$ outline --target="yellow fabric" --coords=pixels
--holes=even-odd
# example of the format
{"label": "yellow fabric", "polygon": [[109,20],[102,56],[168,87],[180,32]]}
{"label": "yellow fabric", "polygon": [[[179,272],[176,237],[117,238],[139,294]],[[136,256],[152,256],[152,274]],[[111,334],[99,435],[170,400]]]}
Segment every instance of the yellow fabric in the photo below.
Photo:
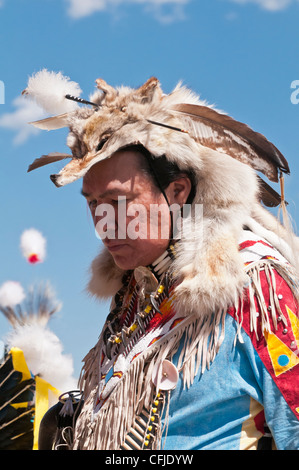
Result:
{"label": "yellow fabric", "polygon": [[[264,332],[264,334],[267,344],[268,351],[270,356],[274,371],[275,375],[278,376],[283,373],[291,369],[299,363],[299,359],[290,348],[281,341],[274,333],[268,332]],[[279,361],[281,357],[287,358],[285,363],[280,363]]]}
{"label": "yellow fabric", "polygon": [[256,427],[254,420],[255,417],[263,410],[263,406],[255,400],[251,398],[250,401],[250,417],[243,423],[242,427],[240,443],[240,450],[257,450],[258,441],[263,435]]}
{"label": "yellow fabric", "polygon": [[28,380],[32,378],[31,374],[26,363],[24,355],[22,350],[18,348],[13,347],[12,349],[11,347],[10,353],[12,357],[13,365],[14,370],[22,373],[22,381]]}
{"label": "yellow fabric", "polygon": [[38,435],[39,431],[40,423],[45,413],[47,412],[51,405],[50,402],[50,395],[53,393],[57,401],[62,392],[52,386],[48,382],[37,376],[35,377],[36,385],[35,410],[34,431],[34,439],[33,450],[38,450]]}
{"label": "yellow fabric", "polygon": [[299,319],[294,313],[291,309],[290,310],[286,304],[286,309],[288,313],[289,318],[291,323],[292,330],[296,341],[297,347],[298,349],[299,347]]}
{"label": "yellow fabric", "polygon": [[[38,436],[40,423],[44,415],[53,404],[57,402],[61,393],[60,391],[38,376],[35,376],[35,404],[34,435],[33,450],[38,450]],[[26,363],[23,351],[20,348],[12,347],[9,353],[12,357],[13,365],[14,370],[22,373],[22,381],[29,380],[33,377]],[[26,408],[29,403],[18,403],[14,404],[10,404],[15,408],[19,408],[21,407]]]}
{"label": "yellow fabric", "polygon": [[28,406],[28,402],[22,402],[20,403],[10,403],[10,407],[11,406],[15,409],[22,408],[26,408]]}

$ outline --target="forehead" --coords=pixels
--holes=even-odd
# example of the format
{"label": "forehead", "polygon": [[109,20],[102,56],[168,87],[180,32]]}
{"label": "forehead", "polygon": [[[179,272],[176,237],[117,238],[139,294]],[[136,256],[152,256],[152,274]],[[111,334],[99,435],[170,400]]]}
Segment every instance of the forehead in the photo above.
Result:
{"label": "forehead", "polygon": [[144,173],[142,170],[142,160],[144,157],[138,152],[133,151],[121,151],[117,152],[109,158],[92,166],[83,179],[82,191],[86,193],[92,193],[102,191],[106,191],[113,188],[132,190],[133,186],[144,181],[148,183],[149,178]]}

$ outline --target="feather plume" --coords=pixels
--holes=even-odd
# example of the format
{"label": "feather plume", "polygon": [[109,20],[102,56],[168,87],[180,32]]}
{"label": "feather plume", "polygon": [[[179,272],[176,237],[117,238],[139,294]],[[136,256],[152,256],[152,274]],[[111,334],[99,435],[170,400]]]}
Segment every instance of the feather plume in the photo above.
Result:
{"label": "feather plume", "polygon": [[220,113],[209,107],[189,104],[180,104],[173,107],[173,109],[186,117],[185,122],[187,129],[195,139],[203,145],[213,149],[227,154],[250,166],[266,175],[271,182],[278,182],[278,169],[289,174],[289,167],[287,161],[278,149],[261,134],[254,131],[247,125],[235,120],[227,115]]}
{"label": "feather plume", "polygon": [[65,98],[67,94],[79,96],[82,92],[79,86],[76,82],[70,81],[70,78],[65,76],[60,72],[57,73],[48,71],[47,69],[44,69],[29,78],[27,87],[22,93],[34,99],[37,103],[40,106],[47,112],[51,114],[59,114],[71,112],[78,108],[78,104]]}
{"label": "feather plume", "polygon": [[33,170],[51,163],[63,160],[63,159],[72,158],[72,155],[68,154],[65,154],[57,152],[54,152],[47,155],[44,155],[34,160],[32,164],[29,165],[27,172],[29,172]]}
{"label": "feather plume", "polygon": [[0,288],[0,308],[12,308],[21,303],[25,298],[25,294],[24,290],[22,286],[19,282],[13,281],[5,281]]}
{"label": "feather plume", "polygon": [[20,245],[22,253],[29,263],[33,264],[44,261],[46,254],[46,240],[41,233],[37,230],[32,228],[24,231],[21,236]]}
{"label": "feather plume", "polygon": [[48,283],[37,286],[32,286],[29,290],[25,299],[22,303],[14,308],[2,308],[0,305],[0,309],[13,328],[5,337],[5,343],[8,349],[16,347],[23,351],[28,366],[33,375],[39,375],[53,386],[63,391],[66,390],[76,388],[76,381],[72,378],[73,370],[73,365],[72,358],[67,355],[63,354],[63,347],[59,339],[48,327],[48,323],[55,313],[61,309],[61,304],[57,299],[50,285]]}
{"label": "feather plume", "polygon": [[12,281],[8,281],[2,285],[1,291],[4,292],[9,293],[9,297],[6,293],[5,299],[1,295],[0,302],[0,309],[11,325],[15,328],[26,324],[37,323],[41,325],[46,325],[54,314],[59,311],[61,307],[61,303],[56,300],[53,291],[48,284],[33,288],[34,287],[29,288],[27,297],[21,285],[17,291],[17,283]]}
{"label": "feather plume", "polygon": [[[33,428],[39,425],[38,414],[39,403],[35,399],[35,395],[37,376],[46,381],[59,392],[77,389],[77,382],[73,375],[73,362],[71,356],[64,354],[62,345],[58,337],[49,329],[48,324],[54,313],[58,311],[61,307],[49,284],[31,287],[24,301],[20,304],[13,306],[11,301],[5,300],[4,304],[11,304],[5,308],[0,304],[0,309],[12,326],[12,328],[4,339],[5,353],[0,365],[0,407],[1,411],[0,422],[0,450],[33,450]],[[50,407],[57,399],[55,394],[46,393]],[[16,304],[16,296],[14,296],[14,304]],[[12,357],[18,357],[17,362]]]}

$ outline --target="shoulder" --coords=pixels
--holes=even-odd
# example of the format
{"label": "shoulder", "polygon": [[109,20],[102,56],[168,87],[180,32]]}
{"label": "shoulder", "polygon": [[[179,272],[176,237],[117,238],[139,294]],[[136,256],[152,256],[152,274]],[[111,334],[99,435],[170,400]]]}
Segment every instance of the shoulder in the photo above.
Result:
{"label": "shoulder", "polygon": [[248,281],[236,306],[229,311],[238,321],[242,323],[242,327],[252,339],[259,342],[273,334],[296,350],[299,329],[298,318],[299,280],[294,270],[281,253],[264,239],[250,232],[244,231],[239,247]]}
{"label": "shoulder", "polygon": [[299,419],[299,406],[293,384],[298,383],[299,377],[299,319],[298,296],[298,279],[292,268],[280,254],[264,240],[251,237],[240,244],[244,259],[244,267],[248,276],[248,284],[244,290],[243,294],[234,308],[230,309],[229,314],[238,322],[239,334],[239,339],[245,334],[256,353],[256,357],[261,361],[296,416]]}

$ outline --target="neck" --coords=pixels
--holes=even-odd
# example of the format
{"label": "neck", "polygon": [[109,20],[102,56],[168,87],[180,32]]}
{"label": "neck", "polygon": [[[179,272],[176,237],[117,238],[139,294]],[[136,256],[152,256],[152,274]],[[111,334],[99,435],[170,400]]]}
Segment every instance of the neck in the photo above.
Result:
{"label": "neck", "polygon": [[147,266],[153,273],[156,277],[159,280],[162,276],[167,270],[171,264],[175,256],[175,253],[174,242],[171,242],[168,247],[161,256],[160,256],[153,262],[149,265]]}

